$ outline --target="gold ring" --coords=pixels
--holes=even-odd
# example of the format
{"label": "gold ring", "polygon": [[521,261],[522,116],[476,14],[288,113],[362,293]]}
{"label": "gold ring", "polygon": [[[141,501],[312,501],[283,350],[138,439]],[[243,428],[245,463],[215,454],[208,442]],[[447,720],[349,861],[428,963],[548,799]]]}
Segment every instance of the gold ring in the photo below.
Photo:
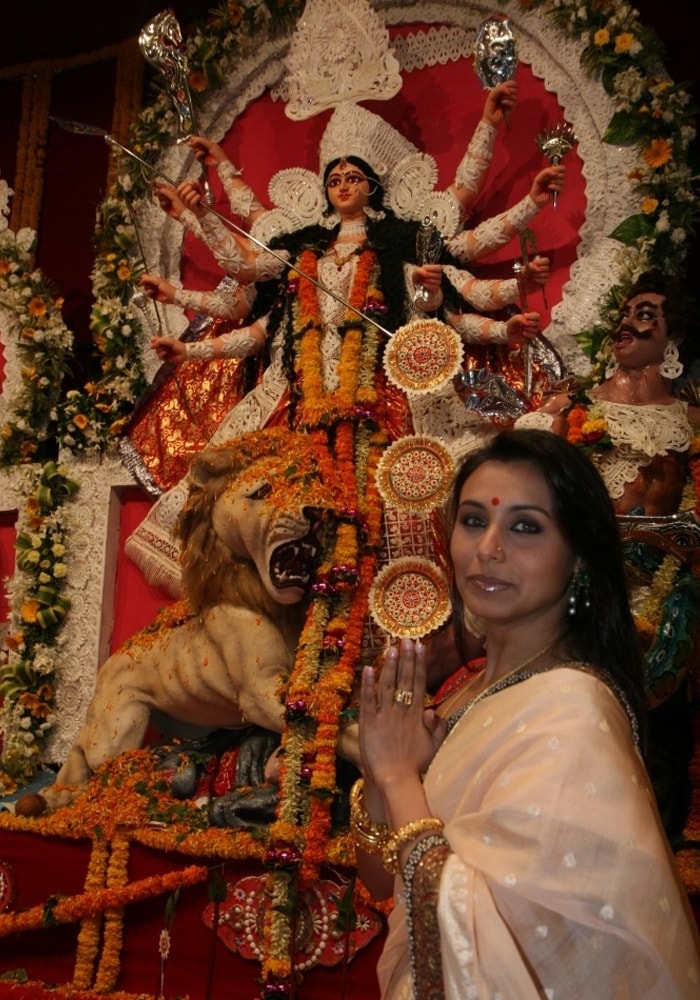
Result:
{"label": "gold ring", "polygon": [[406,706],[410,706],[413,700],[413,692],[410,690],[402,689],[400,690],[396,690],[394,694],[394,700],[398,703],[405,704]]}

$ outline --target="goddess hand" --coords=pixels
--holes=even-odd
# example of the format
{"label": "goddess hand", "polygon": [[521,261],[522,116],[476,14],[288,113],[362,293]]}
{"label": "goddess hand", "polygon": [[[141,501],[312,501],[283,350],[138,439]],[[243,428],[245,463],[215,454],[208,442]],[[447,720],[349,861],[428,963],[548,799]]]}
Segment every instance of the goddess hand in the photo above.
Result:
{"label": "goddess hand", "polygon": [[489,91],[482,114],[483,119],[495,127],[501,122],[507,123],[517,103],[517,84],[515,80],[509,80],[496,86]]}
{"label": "goddess hand", "polygon": [[174,302],[176,291],[175,286],[168,282],[163,278],[159,276],[146,273],[140,279],[139,283],[148,297],[157,301],[170,304]]}
{"label": "goddess hand", "polygon": [[186,360],[186,345],[180,341],[170,337],[159,336],[151,339],[151,346],[156,352],[161,361],[179,363]]}
{"label": "goddess hand", "polygon": [[179,219],[185,209],[185,206],[179,196],[176,189],[169,185],[156,181],[153,185],[153,191],[162,209],[172,218]]}
{"label": "goddess hand", "polygon": [[566,169],[564,165],[560,164],[544,168],[535,177],[529,195],[532,200],[540,209],[553,199],[555,192],[558,196],[564,188]]}
{"label": "goddess hand", "polygon": [[215,167],[228,159],[222,147],[218,144],[201,136],[190,136],[187,141],[197,159],[207,167]]}
{"label": "goddess hand", "polygon": [[528,312],[515,315],[509,318],[506,324],[508,342],[513,345],[520,345],[525,341],[535,339],[540,332],[539,327],[540,314],[535,312]]}
{"label": "goddess hand", "polygon": [[524,274],[526,285],[527,292],[533,292],[545,286],[551,275],[550,262],[548,258],[540,256],[536,256],[529,260],[524,269]]}

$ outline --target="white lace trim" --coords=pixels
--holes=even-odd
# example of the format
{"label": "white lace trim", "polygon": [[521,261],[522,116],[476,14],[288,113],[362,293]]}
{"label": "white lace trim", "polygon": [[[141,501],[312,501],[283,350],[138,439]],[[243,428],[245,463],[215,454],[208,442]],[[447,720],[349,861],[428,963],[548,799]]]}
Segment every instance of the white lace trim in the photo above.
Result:
{"label": "white lace trim", "polygon": [[494,145],[497,133],[497,129],[489,123],[482,120],[478,124],[463,158],[457,168],[455,176],[455,183],[473,193],[478,193],[485,172],[492,160]]}
{"label": "white lace trim", "polygon": [[221,180],[224,192],[227,196],[232,213],[243,221],[247,221],[252,212],[265,209],[263,205],[258,201],[254,191],[245,183],[234,183],[235,179],[240,178],[241,172],[228,160],[217,165],[217,172]]}
{"label": "white lace trim", "polygon": [[472,229],[464,230],[445,242],[447,249],[459,260],[467,262],[508,243],[515,233],[521,231],[540,209],[528,195],[509,209],[484,221]]}
{"label": "white lace trim", "polygon": [[447,264],[443,269],[443,273],[464,299],[469,302],[477,309],[483,312],[492,312],[500,309],[517,301],[519,294],[517,279],[478,279],[470,272]]}
{"label": "white lace trim", "polygon": [[674,452],[683,452],[688,449],[693,431],[688,419],[688,408],[686,403],[679,401],[669,405],[633,405],[597,400],[594,405],[605,418],[614,449],[596,456],[596,463],[612,499],[618,499],[623,495],[627,485],[636,479],[641,469],[648,465],[655,457]]}
{"label": "white lace trim", "polygon": [[465,313],[458,316],[454,313],[450,318],[450,323],[466,343],[478,343],[503,344],[508,342],[507,326],[505,322],[480,315],[476,313]]}
{"label": "white lace trim", "polygon": [[228,291],[219,288],[211,291],[202,291],[183,289],[177,289],[173,299],[174,303],[182,308],[205,312],[210,316],[233,319],[239,314],[240,299],[236,290]]}

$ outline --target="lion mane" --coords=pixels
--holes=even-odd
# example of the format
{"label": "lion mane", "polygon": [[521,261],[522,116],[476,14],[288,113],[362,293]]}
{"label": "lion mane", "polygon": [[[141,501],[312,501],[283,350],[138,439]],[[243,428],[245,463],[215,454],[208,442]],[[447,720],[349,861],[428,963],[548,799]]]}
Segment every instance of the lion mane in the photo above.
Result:
{"label": "lion mane", "polygon": [[[279,427],[242,435],[233,442],[207,448],[194,459],[190,467],[188,498],[180,514],[176,528],[181,550],[182,585],[188,609],[197,615],[218,604],[228,603],[259,611],[274,619],[282,631],[295,643],[303,620],[305,604],[281,605],[268,593],[249,554],[234,553],[216,532],[212,519],[217,500],[235,481],[240,474],[258,462],[267,468],[276,480],[284,479],[286,489],[290,456],[296,470],[305,482],[310,505],[318,501],[313,484],[319,485],[317,448],[310,436]],[[328,503],[328,491],[324,489],[323,500]],[[273,488],[279,488],[282,483],[276,482]]]}

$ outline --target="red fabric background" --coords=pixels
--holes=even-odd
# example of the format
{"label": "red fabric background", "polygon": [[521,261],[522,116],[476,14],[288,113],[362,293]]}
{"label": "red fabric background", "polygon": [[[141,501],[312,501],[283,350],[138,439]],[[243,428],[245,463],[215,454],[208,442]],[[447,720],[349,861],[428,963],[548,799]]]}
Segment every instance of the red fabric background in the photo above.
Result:
{"label": "red fabric background", "polygon": [[[21,908],[42,904],[49,895],[81,893],[90,855],[90,844],[0,831],[0,857],[13,868],[17,888],[16,907]],[[212,932],[205,926],[202,915],[209,902],[207,881],[180,892],[171,929],[171,951],[165,967],[164,996],[205,1000],[214,944]],[[6,987],[0,981],[0,997],[6,995],[21,1000],[44,996],[40,984],[68,985],[73,979],[78,924],[0,937],[0,975],[23,968],[34,985],[27,987]],[[159,936],[165,925],[166,894],[146,901],[129,905],[126,912],[119,991],[158,995],[160,980]],[[316,967],[305,974],[300,994],[306,1000],[379,1000],[375,969],[382,943],[382,936],[374,939],[345,969]],[[259,993],[260,964],[239,957],[218,941],[215,947],[212,996],[253,1000]],[[131,881],[162,874],[193,864],[211,864],[211,860],[164,854],[132,843],[128,868]],[[228,882],[263,871],[259,865],[229,863],[219,871]]]}

